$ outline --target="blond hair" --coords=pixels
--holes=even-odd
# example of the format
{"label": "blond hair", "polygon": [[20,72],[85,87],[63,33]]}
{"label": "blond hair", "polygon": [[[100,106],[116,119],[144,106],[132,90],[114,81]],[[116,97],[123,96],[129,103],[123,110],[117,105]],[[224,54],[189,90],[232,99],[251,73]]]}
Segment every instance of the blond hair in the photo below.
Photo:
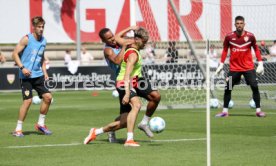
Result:
{"label": "blond hair", "polygon": [[141,38],[143,41],[143,42],[147,42],[149,39],[149,35],[148,31],[144,28],[142,27],[138,27],[140,28],[134,31],[134,36],[137,37]]}

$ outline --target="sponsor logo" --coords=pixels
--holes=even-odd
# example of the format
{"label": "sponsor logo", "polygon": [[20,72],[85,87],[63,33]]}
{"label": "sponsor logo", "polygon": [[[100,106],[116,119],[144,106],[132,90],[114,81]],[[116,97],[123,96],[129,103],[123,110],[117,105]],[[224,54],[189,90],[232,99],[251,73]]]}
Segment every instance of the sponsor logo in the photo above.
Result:
{"label": "sponsor logo", "polygon": [[7,82],[8,80],[9,84],[13,84],[13,83],[15,80],[15,74],[7,74]]}
{"label": "sponsor logo", "polygon": [[245,35],[244,40],[246,43],[249,39],[249,37],[247,36],[246,37]]}
{"label": "sponsor logo", "polygon": [[25,90],[24,92],[25,96],[29,96],[30,95],[30,91],[29,90]]}
{"label": "sponsor logo", "polygon": [[248,49],[234,48],[232,48],[232,51],[235,52],[246,52]]}

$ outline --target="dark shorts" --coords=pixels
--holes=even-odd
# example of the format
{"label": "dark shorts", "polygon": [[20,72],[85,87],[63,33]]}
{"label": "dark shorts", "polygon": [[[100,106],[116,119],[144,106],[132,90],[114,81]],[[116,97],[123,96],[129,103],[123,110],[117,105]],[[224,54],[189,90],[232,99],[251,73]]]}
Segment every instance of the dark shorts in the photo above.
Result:
{"label": "dark shorts", "polygon": [[[147,80],[143,78],[139,78],[138,81],[138,87],[131,90],[130,96],[130,100],[133,97],[138,96],[143,98],[147,100],[149,100],[148,95],[153,91],[154,91],[151,86],[151,84]],[[125,94],[125,92],[124,87],[118,87],[117,90],[119,94],[120,110],[120,114],[131,111],[131,106],[130,104],[124,105],[122,104],[122,100]]]}
{"label": "dark shorts", "polygon": [[37,92],[39,97],[42,98],[42,95],[46,93],[50,93],[50,92],[44,85],[44,76],[41,76],[41,77],[26,79],[20,79],[21,88],[22,92],[23,100],[25,100],[29,99],[33,97],[32,91],[34,88]]}
{"label": "dark shorts", "polygon": [[[124,98],[125,92],[124,87],[121,87],[117,88],[117,90],[119,94],[120,111],[120,114],[122,114],[126,112],[130,112],[132,108],[130,104],[125,104],[127,105],[122,104],[123,96]],[[138,95],[136,93],[135,90],[131,90],[130,93],[130,99]]]}
{"label": "dark shorts", "polygon": [[254,70],[248,70],[250,71],[239,72],[231,71],[228,73],[227,82],[227,86],[229,86],[229,84],[236,85],[240,84],[242,74],[244,77],[247,85],[254,86],[258,86],[257,78],[256,73],[256,71]]}

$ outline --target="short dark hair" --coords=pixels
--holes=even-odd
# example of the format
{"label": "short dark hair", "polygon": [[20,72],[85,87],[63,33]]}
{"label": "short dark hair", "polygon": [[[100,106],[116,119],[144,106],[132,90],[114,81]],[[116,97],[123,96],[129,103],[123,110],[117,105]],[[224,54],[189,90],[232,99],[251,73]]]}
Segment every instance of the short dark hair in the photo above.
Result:
{"label": "short dark hair", "polygon": [[106,33],[111,30],[108,28],[102,28],[99,32],[99,36],[103,41],[104,39],[105,32]]}
{"label": "short dark hair", "polygon": [[245,20],[243,16],[236,16],[235,19],[235,21],[240,20],[240,21],[244,21]]}
{"label": "short dark hair", "polygon": [[35,27],[36,26],[40,23],[45,24],[45,20],[40,16],[35,16],[37,17],[33,17],[31,21],[32,21],[32,25]]}

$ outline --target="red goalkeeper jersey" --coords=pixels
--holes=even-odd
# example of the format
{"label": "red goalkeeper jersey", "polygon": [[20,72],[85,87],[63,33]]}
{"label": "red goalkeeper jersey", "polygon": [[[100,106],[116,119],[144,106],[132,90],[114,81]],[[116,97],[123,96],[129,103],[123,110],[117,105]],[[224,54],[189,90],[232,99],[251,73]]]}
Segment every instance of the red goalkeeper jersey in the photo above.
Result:
{"label": "red goalkeeper jersey", "polygon": [[252,33],[245,31],[244,35],[240,36],[237,35],[235,31],[233,32],[228,34],[225,38],[223,45],[223,49],[221,58],[221,62],[224,63],[225,60],[228,52],[228,48],[230,48],[230,71],[246,71],[254,69],[254,64],[251,52],[251,46],[254,50],[258,61],[262,61],[261,57],[260,52],[256,43],[256,39],[254,35]]}

